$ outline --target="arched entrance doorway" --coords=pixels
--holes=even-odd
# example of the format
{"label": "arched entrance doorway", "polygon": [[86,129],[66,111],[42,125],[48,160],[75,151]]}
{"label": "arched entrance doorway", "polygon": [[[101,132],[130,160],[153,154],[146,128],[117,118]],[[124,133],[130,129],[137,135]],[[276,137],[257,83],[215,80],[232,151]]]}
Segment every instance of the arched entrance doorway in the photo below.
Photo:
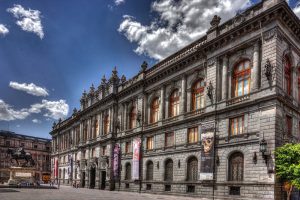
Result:
{"label": "arched entrance doorway", "polygon": [[90,171],[90,188],[95,188],[96,176],[96,170],[95,166],[91,166]]}

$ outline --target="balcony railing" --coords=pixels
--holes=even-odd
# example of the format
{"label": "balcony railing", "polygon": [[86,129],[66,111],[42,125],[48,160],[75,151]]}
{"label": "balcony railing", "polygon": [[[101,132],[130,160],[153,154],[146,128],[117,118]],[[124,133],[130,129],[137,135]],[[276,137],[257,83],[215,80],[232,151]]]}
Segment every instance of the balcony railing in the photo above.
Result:
{"label": "balcony railing", "polygon": [[191,117],[203,114],[205,110],[204,108],[200,108],[200,109],[195,110],[185,113],[186,118],[187,117]]}
{"label": "balcony railing", "polygon": [[171,117],[163,120],[164,125],[165,124],[173,122],[178,120],[179,119],[179,115],[177,116]]}
{"label": "balcony railing", "polygon": [[228,100],[226,103],[227,107],[229,105],[231,105],[245,101],[249,99],[250,99],[250,94],[246,94],[248,95],[245,95],[233,98]]}
{"label": "balcony railing", "polygon": [[156,123],[151,123],[146,126],[145,129],[149,129],[154,128],[158,126],[158,122],[154,122]]}

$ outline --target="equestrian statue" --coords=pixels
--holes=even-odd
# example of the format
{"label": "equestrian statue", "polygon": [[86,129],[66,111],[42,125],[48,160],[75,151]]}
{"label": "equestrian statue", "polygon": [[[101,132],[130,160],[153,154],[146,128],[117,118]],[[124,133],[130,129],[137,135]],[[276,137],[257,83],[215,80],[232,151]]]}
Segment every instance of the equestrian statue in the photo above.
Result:
{"label": "equestrian statue", "polygon": [[[14,159],[15,160],[17,164],[17,166],[22,167],[31,167],[35,166],[35,163],[32,157],[31,153],[25,152],[24,148],[21,147],[14,149],[8,149],[6,153],[6,159],[10,154],[10,160],[12,164]],[[21,165],[19,161],[20,160],[25,160],[26,162]]]}

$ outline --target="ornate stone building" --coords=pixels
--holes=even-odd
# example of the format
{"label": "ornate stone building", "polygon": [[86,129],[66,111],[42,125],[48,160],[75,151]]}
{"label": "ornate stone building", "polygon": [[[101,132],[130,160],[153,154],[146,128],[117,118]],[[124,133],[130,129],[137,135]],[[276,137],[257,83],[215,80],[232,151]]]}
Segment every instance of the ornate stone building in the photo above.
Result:
{"label": "ornate stone building", "polygon": [[123,75],[120,79],[115,68],[109,80],[104,77],[98,88],[91,87],[88,93],[84,92],[81,99],[81,107],[79,111],[75,110],[71,117],[54,125],[51,133],[53,140],[52,165],[53,176],[65,183],[76,180],[84,187],[115,190],[136,191],[175,194],[188,194],[203,197],[217,196],[221,198],[238,199],[248,198],[253,199],[282,199],[281,184],[276,178],[274,172],[274,149],[286,142],[299,140],[300,117],[299,113],[300,99],[300,22],[284,0],[264,0],[220,25],[220,17],[216,16],[211,20],[211,26],[206,35],[148,69],[146,63],[142,64],[140,72],[128,81]]}
{"label": "ornate stone building", "polygon": [[42,138],[25,135],[17,134],[13,132],[0,130],[0,183],[7,182],[9,179],[10,173],[9,168],[11,165],[10,156],[7,155],[7,149],[13,149],[23,147],[25,151],[31,154],[35,162],[35,176],[36,180],[47,182],[50,178],[51,168],[50,162],[51,148],[51,140],[49,139]]}

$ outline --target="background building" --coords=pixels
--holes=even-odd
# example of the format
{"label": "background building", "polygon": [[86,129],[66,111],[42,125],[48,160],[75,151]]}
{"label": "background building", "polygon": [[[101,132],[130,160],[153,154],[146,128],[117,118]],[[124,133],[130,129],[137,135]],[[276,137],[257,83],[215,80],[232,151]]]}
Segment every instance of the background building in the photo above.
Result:
{"label": "background building", "polygon": [[49,139],[42,138],[24,135],[14,133],[14,132],[0,130],[0,182],[2,183],[8,181],[10,173],[9,168],[11,166],[10,157],[6,153],[8,148],[13,149],[23,147],[25,151],[31,153],[34,160],[36,164],[35,169],[36,180],[43,181],[47,182],[50,178],[50,162],[51,144],[51,140]]}
{"label": "background building", "polygon": [[216,16],[212,19],[210,28],[205,36],[148,69],[146,63],[142,64],[140,73],[128,81],[123,75],[120,79],[115,68],[108,81],[104,76],[98,88],[91,86],[89,93],[84,92],[81,99],[81,107],[79,111],[75,109],[71,117],[54,125],[51,133],[53,141],[52,162],[53,177],[66,184],[76,180],[83,187],[176,194],[186,194],[206,197],[215,196],[232,199],[240,199],[244,197],[254,199],[281,199],[281,184],[274,175],[274,149],[284,143],[299,141],[300,119],[299,107],[300,103],[300,22],[284,0],[264,0],[220,25],[220,17]]}

